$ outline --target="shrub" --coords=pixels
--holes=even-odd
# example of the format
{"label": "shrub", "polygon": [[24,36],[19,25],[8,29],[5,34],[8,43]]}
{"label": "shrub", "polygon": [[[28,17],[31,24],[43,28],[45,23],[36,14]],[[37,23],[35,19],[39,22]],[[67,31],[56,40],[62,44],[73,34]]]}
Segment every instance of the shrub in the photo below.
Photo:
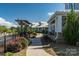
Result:
{"label": "shrub", "polygon": [[10,52],[17,52],[24,48],[28,46],[29,43],[27,39],[23,37],[17,37],[14,41],[14,39],[8,42],[7,47],[7,51]]}
{"label": "shrub", "polygon": [[22,46],[21,44],[15,41],[11,42],[7,45],[7,51],[10,52],[17,52],[21,50]]}
{"label": "shrub", "polygon": [[64,38],[67,43],[72,45],[76,45],[76,42],[79,41],[79,21],[78,16],[73,10],[73,8],[67,15],[66,21],[64,29]]}
{"label": "shrub", "polygon": [[49,35],[45,35],[41,38],[44,40],[46,41],[44,42],[48,42],[45,44],[48,44],[52,42],[52,38],[51,40],[48,36]]}
{"label": "shrub", "polygon": [[28,40],[26,38],[22,37],[20,40],[20,42],[22,46],[22,48],[24,48],[28,46]]}
{"label": "shrub", "polygon": [[28,46],[33,42],[29,39],[28,42]]}

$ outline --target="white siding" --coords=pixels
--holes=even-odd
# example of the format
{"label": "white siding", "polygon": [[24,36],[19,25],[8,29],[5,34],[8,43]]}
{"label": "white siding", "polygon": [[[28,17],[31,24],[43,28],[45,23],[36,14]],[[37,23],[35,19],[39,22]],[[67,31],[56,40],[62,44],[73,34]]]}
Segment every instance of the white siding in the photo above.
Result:
{"label": "white siding", "polygon": [[56,17],[55,22],[55,32],[62,32],[62,16],[60,15]]}

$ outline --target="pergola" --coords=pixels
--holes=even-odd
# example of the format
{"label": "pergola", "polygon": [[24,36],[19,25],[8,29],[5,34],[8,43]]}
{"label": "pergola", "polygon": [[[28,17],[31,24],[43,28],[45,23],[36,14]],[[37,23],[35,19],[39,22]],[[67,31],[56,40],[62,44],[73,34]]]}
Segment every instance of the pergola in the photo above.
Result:
{"label": "pergola", "polygon": [[18,19],[15,21],[17,21],[19,25],[27,25],[32,24],[28,21],[26,20],[22,20]]}
{"label": "pergola", "polygon": [[[23,27],[27,27],[25,28],[29,27],[29,26],[31,23],[29,21],[21,19],[16,19],[18,20],[14,20],[20,25],[21,29],[20,30],[22,31]],[[25,35],[27,33],[24,34],[24,32],[22,32],[20,34],[21,36]]]}

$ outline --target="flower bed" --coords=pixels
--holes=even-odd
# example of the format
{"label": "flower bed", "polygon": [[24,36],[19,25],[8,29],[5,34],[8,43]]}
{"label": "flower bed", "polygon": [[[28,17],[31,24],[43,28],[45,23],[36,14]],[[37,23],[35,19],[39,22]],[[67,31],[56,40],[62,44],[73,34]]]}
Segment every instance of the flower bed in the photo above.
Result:
{"label": "flower bed", "polygon": [[29,43],[28,41],[30,41],[23,37],[16,37],[16,39],[13,39],[8,42],[7,41],[7,46],[5,55],[8,54],[8,55],[10,54],[8,53],[9,51],[11,56],[11,53],[15,53],[20,51],[25,48],[27,48],[27,47]]}

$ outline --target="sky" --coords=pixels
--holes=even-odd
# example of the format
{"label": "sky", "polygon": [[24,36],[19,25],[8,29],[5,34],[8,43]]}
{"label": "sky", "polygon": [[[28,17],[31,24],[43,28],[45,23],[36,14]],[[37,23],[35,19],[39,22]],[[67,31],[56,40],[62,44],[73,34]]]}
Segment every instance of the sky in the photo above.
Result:
{"label": "sky", "polygon": [[5,21],[13,23],[15,23],[15,19],[19,18],[20,19],[24,19],[29,21],[30,22],[35,22],[44,21],[48,21],[49,18],[55,11],[60,10],[64,10],[64,4],[59,3],[55,4],[57,3],[48,3],[50,4],[46,3],[48,4],[44,3],[45,4],[39,3],[34,3],[36,4],[28,3],[24,3],[20,4],[22,3],[17,3],[13,4],[12,2],[12,4],[10,3],[8,4],[0,4],[0,19],[3,18],[1,19],[5,19]]}

